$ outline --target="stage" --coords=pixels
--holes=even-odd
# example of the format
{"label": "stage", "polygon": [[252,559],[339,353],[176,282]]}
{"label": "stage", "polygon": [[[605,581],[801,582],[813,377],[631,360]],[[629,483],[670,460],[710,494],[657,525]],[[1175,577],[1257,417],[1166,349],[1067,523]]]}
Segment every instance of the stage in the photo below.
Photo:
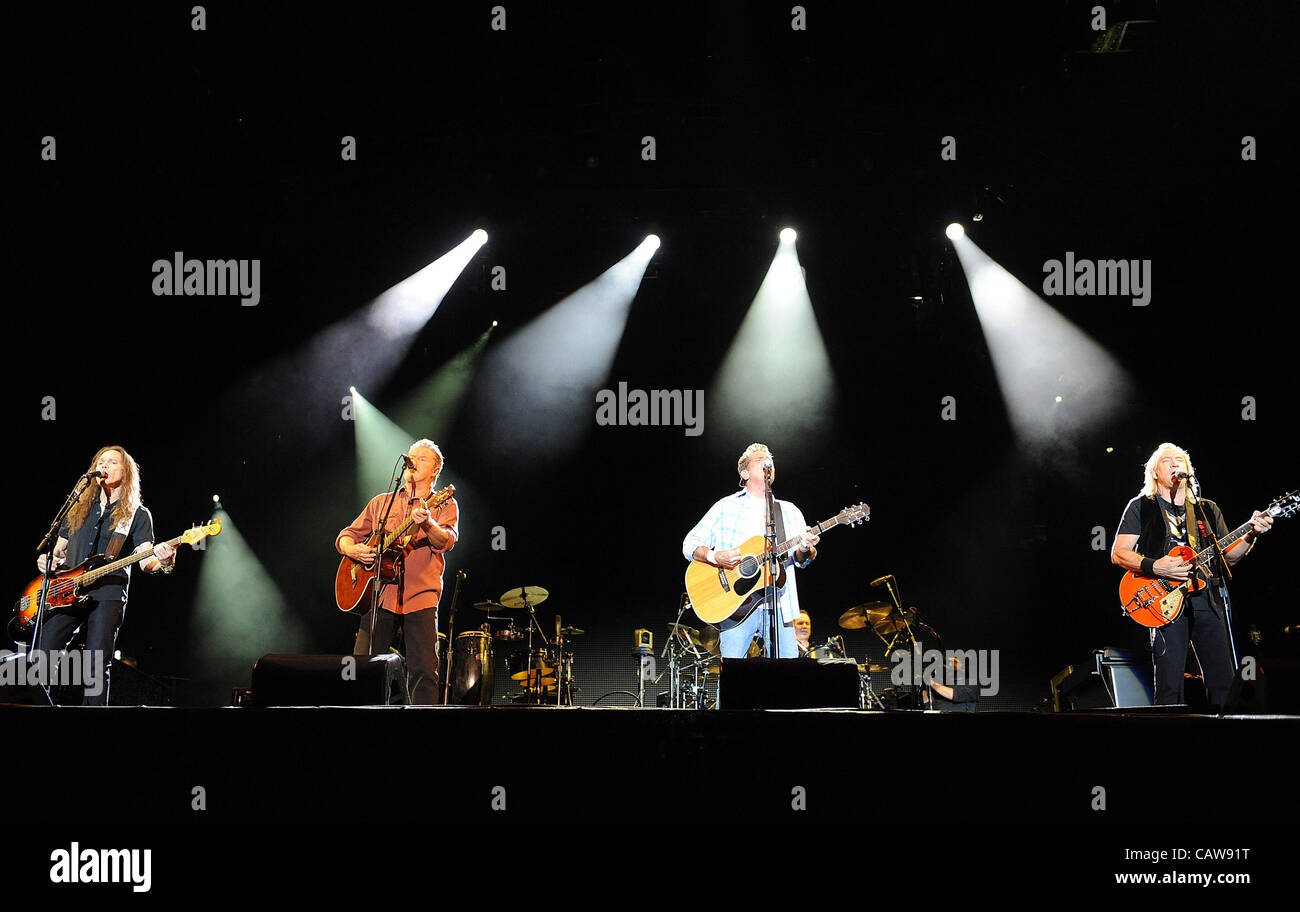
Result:
{"label": "stage", "polygon": [[[1152,713],[954,713],[828,710],[704,711],[630,708],[376,707],[54,709],[4,706],[0,724],[28,742],[52,747],[111,743],[112,788],[99,793],[23,790],[5,803],[16,818],[116,821],[192,819],[334,821],[398,817],[404,820],[649,820],[680,823],[757,820],[948,821],[1260,821],[1300,817],[1300,793],[1277,786],[1293,779],[1300,716],[1213,716]],[[85,757],[79,750],[50,749],[38,766],[53,781],[69,781],[84,771]],[[1195,802],[1152,803],[1151,789],[1199,797]],[[16,767],[27,755],[8,752],[6,782],[25,779]],[[426,788],[412,788],[409,774],[427,769]],[[206,810],[194,810],[195,788],[202,788]]]}

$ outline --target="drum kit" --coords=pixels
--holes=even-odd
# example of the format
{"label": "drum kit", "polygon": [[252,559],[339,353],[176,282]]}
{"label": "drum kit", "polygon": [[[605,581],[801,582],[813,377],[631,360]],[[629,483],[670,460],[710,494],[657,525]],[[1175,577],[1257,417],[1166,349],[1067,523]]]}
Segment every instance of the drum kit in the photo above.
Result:
{"label": "drum kit", "polygon": [[[668,692],[659,694],[658,705],[672,708],[709,709],[716,706],[716,684],[721,668],[720,631],[710,624],[698,629],[680,622],[688,604],[684,598],[676,620],[668,625],[668,638],[661,656],[667,658],[667,666],[654,683],[668,676]],[[896,580],[890,575],[875,582],[887,584],[891,602],[872,601],[849,608],[838,619],[838,627],[848,630],[869,629],[883,642],[886,657],[899,648],[912,648],[918,644],[917,631],[921,630],[938,641],[940,635],[921,620],[916,610],[902,607]],[[854,664],[858,670],[860,681],[860,707],[866,709],[909,708],[918,696],[904,688],[886,688],[878,695],[872,686],[871,675],[889,674],[890,665],[860,663],[848,656],[843,635],[829,637],[824,645],[809,646],[806,656],[824,664]]]}
{"label": "drum kit", "polygon": [[[549,598],[548,590],[538,586],[524,586],[507,591],[497,600],[474,603],[474,608],[485,613],[486,619],[480,628],[458,634],[447,659],[448,703],[454,705],[488,705],[492,701],[494,685],[494,644],[517,644],[506,658],[507,674],[522,688],[506,697],[510,702],[522,705],[571,706],[574,696],[572,640],[585,632],[573,626],[562,626],[560,617],[556,615],[554,635],[549,640],[537,618],[535,609]],[[525,627],[516,626],[514,614],[527,613]],[[506,623],[492,632],[492,621]]]}

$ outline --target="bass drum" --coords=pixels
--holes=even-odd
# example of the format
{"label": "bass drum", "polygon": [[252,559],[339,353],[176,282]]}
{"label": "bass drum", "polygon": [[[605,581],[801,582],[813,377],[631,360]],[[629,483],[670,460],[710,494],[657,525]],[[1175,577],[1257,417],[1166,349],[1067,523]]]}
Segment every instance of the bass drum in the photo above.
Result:
{"label": "bass drum", "polygon": [[492,699],[494,674],[493,663],[492,637],[490,633],[479,631],[467,631],[457,635],[451,660],[450,683],[448,703],[452,705],[489,705]]}

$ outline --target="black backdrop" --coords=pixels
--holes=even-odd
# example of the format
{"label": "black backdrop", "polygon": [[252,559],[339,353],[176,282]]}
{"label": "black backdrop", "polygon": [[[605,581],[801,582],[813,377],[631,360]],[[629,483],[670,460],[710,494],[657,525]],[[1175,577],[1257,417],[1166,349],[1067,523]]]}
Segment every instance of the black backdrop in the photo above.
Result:
{"label": "black backdrop", "polygon": [[[333,536],[358,510],[352,426],[338,418],[347,380],[320,365],[273,385],[265,369],[483,226],[491,235],[385,386],[362,391],[382,410],[500,319],[492,345],[618,260],[652,230],[665,240],[633,306],[607,385],[707,390],[772,257],[779,227],[791,224],[837,387],[831,439],[814,449],[775,436],[780,492],[817,520],[861,499],[873,506],[869,527],[832,533],[800,588],[821,640],[840,611],[876,595],[866,582],[890,571],[952,646],[1000,649],[1006,706],[1035,705],[1052,673],[1103,645],[1139,645],[1141,633],[1115,610],[1117,573],[1092,545],[1094,526],[1112,532],[1152,447],[1169,438],[1190,449],[1207,488],[1233,523],[1297,482],[1289,442],[1297,389],[1289,356],[1297,324],[1287,290],[1296,189],[1293,162],[1295,8],[1288,4],[1110,4],[1110,19],[1159,17],[1154,36],[1122,54],[1091,55],[1090,2],[976,7],[967,4],[807,5],[807,31],[791,30],[790,4],[507,4],[507,30],[491,30],[491,3],[414,5],[375,9],[209,5],[206,31],[192,31],[189,5],[36,13],[15,21],[3,68],[16,108],[5,129],[10,389],[8,575],[14,592],[32,573],[29,551],[74,478],[100,444],[120,441],[139,459],[160,534],[206,518],[215,490],[285,596],[302,634],[286,644],[248,639],[249,663],[265,651],[347,651],[353,626],[332,607]],[[552,590],[548,609],[589,631],[579,653],[584,699],[632,685],[631,629],[647,625],[661,638],[680,598],[682,534],[734,483],[734,458],[753,437],[711,434],[687,438],[679,428],[596,427],[594,405],[579,453],[556,459],[528,439],[502,447],[469,409],[439,444],[475,496],[461,499],[465,534],[449,565],[467,570],[466,604],[526,582]],[[1142,309],[1121,298],[1058,297],[1051,302],[1130,370],[1137,389],[1107,426],[1041,454],[1017,448],[962,273],[942,229],[956,217],[986,252],[1032,288],[1062,254],[1153,260],[1153,301]],[[186,554],[172,579],[137,581],[119,646],[145,669],[192,679],[183,700],[220,703],[240,681],[202,664],[194,605],[201,556]],[[1265,634],[1261,652],[1284,651],[1296,604],[1285,574],[1293,529],[1280,527],[1243,566],[1235,589],[1241,635],[1253,623]],[[262,302],[152,296],[150,263],[180,250],[197,257],[262,259]],[[508,289],[493,292],[486,277],[495,264],[508,268]],[[340,161],[341,136],[357,137],[358,161]],[[941,421],[941,397],[956,396],[958,420]],[[941,137],[957,138],[957,161],[940,160]],[[57,161],[40,158],[44,135],[57,137]],[[1242,161],[1244,135],[1257,138],[1258,160]],[[642,160],[642,136],[656,136],[657,160]],[[506,551],[489,547],[493,526],[508,530]],[[1184,353],[1204,355],[1209,369],[1198,377]],[[853,632],[849,651],[863,657],[869,638]],[[41,419],[45,396],[57,401],[57,420]]]}

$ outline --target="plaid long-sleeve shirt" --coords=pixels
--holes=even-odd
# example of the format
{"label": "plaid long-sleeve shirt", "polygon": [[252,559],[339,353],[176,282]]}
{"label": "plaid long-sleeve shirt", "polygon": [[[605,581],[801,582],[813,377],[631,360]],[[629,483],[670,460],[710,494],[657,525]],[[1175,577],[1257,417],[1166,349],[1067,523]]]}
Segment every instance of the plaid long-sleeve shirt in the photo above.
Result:
{"label": "plaid long-sleeve shirt", "polygon": [[[751,537],[764,534],[764,499],[750,494],[743,489],[717,501],[683,540],[683,553],[688,562],[697,548],[701,546],[717,551],[738,547]],[[800,564],[795,562],[793,550],[786,560],[786,585],[776,590],[783,623],[792,623],[800,610],[794,568],[806,566],[807,562]],[[785,539],[791,538],[808,527],[801,511],[791,503],[777,499],[775,503],[781,511]]]}

